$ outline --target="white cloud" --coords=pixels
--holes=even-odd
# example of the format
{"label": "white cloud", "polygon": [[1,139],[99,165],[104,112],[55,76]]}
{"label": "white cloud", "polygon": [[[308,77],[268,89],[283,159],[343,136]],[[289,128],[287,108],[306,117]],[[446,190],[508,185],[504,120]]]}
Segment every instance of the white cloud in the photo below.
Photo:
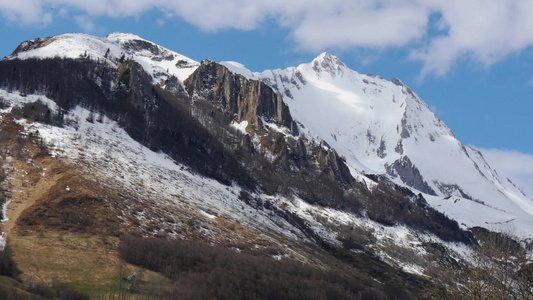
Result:
{"label": "white cloud", "polygon": [[510,0],[506,1],[492,0],[450,0],[441,2],[431,7],[442,15],[440,26],[446,31],[444,35],[427,39],[426,46],[412,51],[411,58],[422,60],[424,64],[422,76],[431,73],[441,76],[445,75],[458,60],[468,58],[481,65],[487,67],[513,53],[518,53],[533,44],[533,1],[525,0]]}
{"label": "white cloud", "polygon": [[[230,0],[222,1],[200,0],[91,0],[28,0],[22,1],[0,0],[0,13],[8,21],[41,26],[51,22],[50,8],[78,15],[117,17],[137,17],[150,10],[158,9],[165,18],[179,17],[207,32],[227,29],[252,30],[259,28],[269,20],[273,20],[280,26],[288,29],[299,50],[316,52],[331,48],[346,50],[356,48],[386,49],[392,47],[408,47],[411,51],[410,59],[424,62],[421,75],[433,74],[440,76],[447,74],[459,60],[466,60],[487,67],[513,53],[518,53],[533,44],[533,1],[529,0],[333,0],[326,1],[314,0]],[[430,33],[435,29],[439,31],[437,35]]]}
{"label": "white cloud", "polygon": [[157,19],[156,22],[157,26],[160,28],[164,27],[166,24],[166,23],[165,19]]}
{"label": "white cloud", "polygon": [[14,1],[10,0],[0,0],[0,15],[7,20],[11,22],[20,22],[25,25],[30,24],[41,26],[45,26],[49,24],[52,20],[50,12],[44,9],[42,1],[40,0]]}
{"label": "white cloud", "polygon": [[510,150],[490,149],[479,149],[482,153],[488,163],[501,175],[510,179],[529,197],[533,199],[533,155]]}
{"label": "white cloud", "polygon": [[306,12],[301,22],[294,27],[293,34],[294,38],[302,48],[318,51],[331,47],[345,48],[354,47],[363,47],[378,48],[398,46],[402,46],[423,36],[426,30],[427,16],[427,9],[419,5],[415,5],[401,1],[395,2],[382,0],[383,6],[377,6],[375,1],[337,1],[333,7],[329,1],[324,7],[315,7]]}
{"label": "white cloud", "polygon": [[74,19],[80,28],[82,28],[84,32],[92,32],[94,31],[96,27],[94,23],[91,19],[90,17],[83,15],[76,15],[78,16],[74,16]]}

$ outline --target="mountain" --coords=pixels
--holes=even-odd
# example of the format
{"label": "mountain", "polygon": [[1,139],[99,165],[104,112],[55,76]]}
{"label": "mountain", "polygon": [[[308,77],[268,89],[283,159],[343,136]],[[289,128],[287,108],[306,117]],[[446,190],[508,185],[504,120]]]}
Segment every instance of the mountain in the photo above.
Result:
{"label": "mountain", "polygon": [[[358,74],[335,57],[325,52],[309,63],[286,69],[253,73],[237,62],[195,61],[132,34],[113,33],[104,38],[74,33],[23,42],[13,53],[0,61],[1,175],[3,214],[2,231],[9,237],[15,261],[23,271],[22,282],[66,274],[46,268],[59,260],[52,258],[56,246],[85,262],[81,253],[63,239],[66,233],[74,239],[102,236],[102,241],[90,240],[95,253],[105,253],[110,262],[100,265],[98,272],[114,278],[120,258],[174,280],[175,286],[199,293],[232,286],[234,294],[247,279],[269,291],[255,288],[252,298],[273,297],[270,288],[286,290],[285,297],[297,286],[321,287],[323,298],[393,298],[429,298],[436,293],[447,293],[442,284],[453,286],[448,297],[463,295],[464,277],[449,278],[449,272],[464,273],[480,242],[506,226],[514,226],[514,238],[528,238],[533,231],[533,204],[509,181],[499,176],[475,149],[463,146],[417,95],[397,79],[387,81],[378,76]],[[206,289],[198,287],[234,277],[201,279],[220,269],[249,265],[259,274],[270,274],[259,257],[267,257],[269,264],[298,262],[318,269],[293,271],[266,278],[277,282],[269,285],[259,277],[238,277],[252,270],[232,269],[228,272],[241,279]],[[175,270],[177,250],[153,254],[168,247],[180,247],[181,254],[200,264],[185,263]],[[72,284],[98,290],[86,280],[70,279]],[[65,270],[80,269],[76,264],[61,261]],[[58,236],[58,242],[50,244],[47,235]],[[225,298],[211,293],[204,298]],[[170,241],[187,241],[184,247]],[[39,249],[40,257],[27,249]],[[224,263],[231,259],[240,263]]]}
{"label": "mountain", "polygon": [[435,208],[457,220],[466,228],[477,226],[496,228],[503,224],[513,226],[524,236],[530,236],[533,231],[531,215],[533,211],[533,201],[525,196],[509,179],[501,177],[485,160],[480,152],[474,148],[465,146],[455,138],[452,132],[409,87],[405,86],[399,79],[385,80],[379,76],[363,75],[351,70],[335,56],[324,52],[310,63],[281,70],[268,70],[261,73],[252,73],[237,63],[221,62],[233,71],[249,78],[263,81],[283,96],[293,116],[299,122],[304,135],[319,142],[323,141],[345,158],[355,178],[364,178],[364,174],[384,175],[397,184],[404,185],[424,194],[424,198]]}

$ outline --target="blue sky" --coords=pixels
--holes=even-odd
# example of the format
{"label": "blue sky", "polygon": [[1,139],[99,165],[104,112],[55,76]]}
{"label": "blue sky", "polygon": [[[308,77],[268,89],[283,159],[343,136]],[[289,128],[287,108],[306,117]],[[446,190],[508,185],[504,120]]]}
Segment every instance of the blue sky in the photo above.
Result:
{"label": "blue sky", "polygon": [[8,55],[24,40],[70,32],[82,32],[102,36],[114,31],[131,32],[198,61],[207,58],[217,61],[232,60],[240,62],[253,71],[293,66],[309,61],[325,50],[337,56],[351,68],[359,72],[381,75],[386,79],[398,78],[413,89],[452,130],[461,142],[482,149],[493,165],[533,197],[533,139],[531,117],[533,113],[533,10],[533,0],[357,0],[306,0],[281,1],[235,0],[216,1],[202,0],[193,1],[181,0],[91,0],[26,0],[22,1],[0,0],[0,57]]}

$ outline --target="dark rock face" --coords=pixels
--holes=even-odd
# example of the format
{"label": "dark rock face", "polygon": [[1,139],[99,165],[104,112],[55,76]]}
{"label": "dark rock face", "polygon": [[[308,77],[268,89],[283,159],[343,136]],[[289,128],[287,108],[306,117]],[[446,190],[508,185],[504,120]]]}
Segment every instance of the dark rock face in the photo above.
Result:
{"label": "dark rock face", "polygon": [[301,139],[299,139],[298,142],[297,149],[299,157],[304,160],[307,160],[307,150],[304,141]]}
{"label": "dark rock face", "polygon": [[261,81],[249,80],[240,75],[233,74],[226,67],[211,61],[203,61],[201,65],[185,82],[186,88],[190,96],[209,101],[218,109],[224,112],[230,116],[235,116],[234,121],[238,122],[247,121],[251,127],[257,130],[263,127],[263,119],[268,122],[272,122],[279,126],[287,127],[293,135],[298,135],[298,129],[290,114],[288,106],[283,102],[282,97]]}
{"label": "dark rock face", "polygon": [[410,137],[411,125],[410,127],[407,123],[406,115],[404,112],[404,115],[401,121],[402,126],[401,127],[401,137],[405,139]]}
{"label": "dark rock face", "polygon": [[331,174],[335,180],[337,182],[342,185],[348,185],[355,181],[351,175],[349,170],[345,163],[345,159],[339,156],[336,151],[331,150],[327,150],[321,149],[317,158],[320,168],[326,173],[331,172]]}
{"label": "dark rock face", "polygon": [[[471,196],[462,190],[458,185],[454,184],[446,184],[439,182],[434,182],[435,184],[443,194],[447,196],[452,196],[453,192],[458,192],[462,198],[464,198],[470,200],[474,200]],[[481,202],[480,200],[476,200],[474,201]]]}
{"label": "dark rock face", "polygon": [[404,151],[403,150],[403,144],[401,138],[397,143],[396,147],[395,148],[395,152],[401,155],[403,155]]}
{"label": "dark rock face", "polygon": [[42,60],[36,59],[16,60],[5,60],[0,62],[0,87],[9,91],[16,90],[27,94],[32,93],[42,94],[59,102],[60,107],[71,109],[74,105],[83,103],[94,107],[110,101],[112,96],[111,85],[115,78],[115,70],[102,63],[87,59],[72,60],[58,59],[46,59]]}
{"label": "dark rock face", "polygon": [[418,190],[431,195],[436,195],[435,191],[425,182],[419,171],[416,167],[410,160],[407,156],[402,156],[400,160],[395,161],[392,165],[386,165],[386,171],[389,175],[394,176],[399,176],[402,181],[406,184]]}
{"label": "dark rock face", "polygon": [[45,46],[50,43],[54,40],[54,38],[48,37],[48,38],[41,39],[43,38],[38,38],[31,40],[26,41],[20,44],[11,55],[14,55],[21,52],[28,51],[33,49],[37,49]]}
{"label": "dark rock face", "polygon": [[377,154],[379,158],[385,158],[387,156],[386,149],[386,145],[384,140],[381,140],[380,142],[380,146],[377,150]]}
{"label": "dark rock face", "polygon": [[397,78],[393,78],[391,82],[396,85],[399,86],[403,87],[404,86],[405,86],[402,81]]}
{"label": "dark rock face", "polygon": [[402,87],[402,91],[404,94],[408,94],[412,96],[413,97],[415,97],[415,95],[411,89],[405,85],[402,81],[397,78],[393,78],[391,82],[396,85]]}

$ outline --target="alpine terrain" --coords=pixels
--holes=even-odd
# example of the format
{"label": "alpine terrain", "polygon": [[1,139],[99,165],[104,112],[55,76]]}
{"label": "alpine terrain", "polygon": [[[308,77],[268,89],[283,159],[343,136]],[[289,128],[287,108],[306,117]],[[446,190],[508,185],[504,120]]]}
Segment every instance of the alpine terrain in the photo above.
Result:
{"label": "alpine terrain", "polygon": [[117,299],[518,299],[533,299],[530,247],[533,230],[533,201],[489,165],[478,150],[463,145],[417,95],[398,79],[388,81],[379,76],[358,74],[328,52],[301,66],[255,73],[236,62],[195,61],[129,33],[113,33],[105,37],[72,33],[26,41],[0,61],[0,201],[3,205],[0,247],[0,294],[3,299]]}

